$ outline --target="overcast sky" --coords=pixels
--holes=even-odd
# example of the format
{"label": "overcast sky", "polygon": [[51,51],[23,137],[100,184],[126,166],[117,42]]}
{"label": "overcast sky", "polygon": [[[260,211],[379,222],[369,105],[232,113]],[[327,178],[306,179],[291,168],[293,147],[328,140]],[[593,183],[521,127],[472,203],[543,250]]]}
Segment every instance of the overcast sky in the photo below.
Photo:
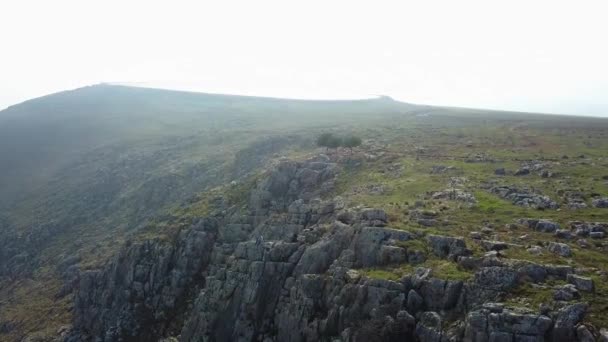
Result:
{"label": "overcast sky", "polygon": [[335,0],[219,1],[41,0],[2,1],[0,5],[0,108],[49,93],[102,82],[119,82],[212,92],[299,98],[347,98],[386,94],[400,100],[419,103],[590,115],[608,115],[608,1],[508,0],[450,1],[341,1]]}

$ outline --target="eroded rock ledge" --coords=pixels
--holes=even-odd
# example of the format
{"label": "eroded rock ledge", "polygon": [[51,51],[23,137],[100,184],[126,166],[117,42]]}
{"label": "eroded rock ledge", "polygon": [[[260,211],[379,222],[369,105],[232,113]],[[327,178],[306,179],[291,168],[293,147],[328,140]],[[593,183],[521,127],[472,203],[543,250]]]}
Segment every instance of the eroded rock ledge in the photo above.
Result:
{"label": "eroded rock ledge", "polygon": [[551,275],[566,280],[573,268],[503,262],[494,255],[473,257],[462,238],[428,235],[427,241],[436,257],[452,260],[475,273],[471,280],[445,280],[434,277],[431,269],[421,267],[395,281],[368,278],[360,269],[418,261],[414,250],[409,250],[406,242],[415,238],[412,233],[390,228],[387,215],[380,209],[347,208],[340,198],[322,199],[331,193],[339,166],[322,155],[304,162],[283,160],[252,189],[247,208],[221,208],[215,216],[201,219],[166,241],[153,240],[126,245],[121,253],[102,270],[82,273],[77,287],[74,327],[67,341],[153,341],[174,337],[181,341],[533,341],[587,341],[594,336],[581,322],[586,312],[587,304],[571,302],[533,312],[500,303],[508,292],[524,281],[542,282]]}

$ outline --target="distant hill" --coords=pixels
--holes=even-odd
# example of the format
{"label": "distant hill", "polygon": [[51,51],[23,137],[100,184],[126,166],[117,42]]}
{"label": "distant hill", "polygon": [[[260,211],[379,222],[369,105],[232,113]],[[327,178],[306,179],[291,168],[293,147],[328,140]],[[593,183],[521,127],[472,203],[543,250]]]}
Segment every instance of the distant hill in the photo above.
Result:
{"label": "distant hill", "polygon": [[244,130],[266,131],[278,127],[287,129],[304,126],[321,126],[325,122],[345,116],[362,117],[389,110],[398,113],[409,110],[409,105],[383,99],[344,101],[308,101],[197,93],[108,85],[96,85],[42,97],[10,107],[0,113],[0,188],[4,190],[0,196],[0,207],[15,203],[15,199],[23,199],[32,191],[48,181],[65,167],[99,148],[144,146],[148,144],[159,143],[173,137],[216,135],[217,131]]}

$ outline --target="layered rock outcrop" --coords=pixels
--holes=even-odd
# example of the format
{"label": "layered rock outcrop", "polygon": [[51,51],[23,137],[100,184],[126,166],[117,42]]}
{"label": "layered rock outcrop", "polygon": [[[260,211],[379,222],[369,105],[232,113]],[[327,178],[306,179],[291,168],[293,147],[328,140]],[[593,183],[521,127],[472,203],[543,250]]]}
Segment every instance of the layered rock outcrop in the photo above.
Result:
{"label": "layered rock outcrop", "polygon": [[407,264],[414,251],[408,248],[408,241],[421,238],[409,232],[390,228],[388,216],[379,209],[348,208],[340,198],[330,198],[338,168],[324,155],[304,162],[282,161],[258,183],[249,196],[249,203],[243,207],[220,208],[214,216],[197,220],[166,241],[152,240],[129,244],[104,270],[81,273],[76,295],[74,327],[68,341],[154,341],[173,336],[181,341],[539,341],[577,335],[586,305],[573,303],[552,314],[524,312],[488,302],[499,301],[521,282],[531,279],[540,282],[553,275],[566,279],[571,270],[557,270],[536,264],[514,265],[505,263],[493,256],[474,258],[462,238],[432,235],[425,238],[434,256],[450,263],[457,262],[475,274],[470,280],[447,280],[436,277],[431,269],[422,266],[396,280],[374,279],[365,275],[369,268]]}

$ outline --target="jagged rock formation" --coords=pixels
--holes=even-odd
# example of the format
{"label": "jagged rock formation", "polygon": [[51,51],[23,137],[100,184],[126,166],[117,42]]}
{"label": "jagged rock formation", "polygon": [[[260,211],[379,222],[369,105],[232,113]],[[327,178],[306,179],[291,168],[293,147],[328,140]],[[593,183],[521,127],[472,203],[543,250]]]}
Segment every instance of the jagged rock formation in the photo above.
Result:
{"label": "jagged rock formation", "polygon": [[147,241],[129,246],[123,250],[103,272],[92,271],[81,274],[75,308],[78,313],[75,317],[75,325],[83,328],[90,336],[103,336],[106,340],[131,339],[143,341],[152,339],[165,333],[172,319],[184,308],[187,292],[199,286],[198,282],[202,282],[201,273],[208,264],[214,241],[217,237],[218,223],[213,219],[202,219],[186,231],[180,232],[171,244],[158,241]]}
{"label": "jagged rock formation", "polygon": [[556,209],[560,207],[558,203],[552,200],[550,197],[535,193],[527,189],[521,189],[514,186],[498,186],[490,189],[490,192],[499,196],[500,197],[510,201],[514,204],[519,206],[535,208],[536,209]]}
{"label": "jagged rock formation", "polygon": [[412,253],[404,242],[417,238],[408,232],[390,228],[388,217],[382,210],[347,208],[340,198],[326,199],[333,188],[338,166],[324,155],[304,162],[283,160],[251,190],[248,206],[242,207],[223,207],[221,201],[211,217],[200,219],[175,234],[171,239],[130,243],[104,270],[82,273],[77,287],[74,326],[68,341],[153,341],[172,336],[183,341],[531,341],[575,339],[585,335],[584,326],[578,324],[584,317],[586,305],[573,303],[553,312],[525,312],[499,304],[489,304],[503,299],[506,293],[523,281],[542,282],[548,277],[568,280],[578,287],[590,287],[586,279],[572,277],[573,267],[504,262],[495,256],[473,257],[463,238],[429,235],[427,241],[436,257],[452,260],[475,273],[471,280],[446,280],[435,277],[431,269],[422,267],[396,281],[369,278],[360,269],[407,263]]}

